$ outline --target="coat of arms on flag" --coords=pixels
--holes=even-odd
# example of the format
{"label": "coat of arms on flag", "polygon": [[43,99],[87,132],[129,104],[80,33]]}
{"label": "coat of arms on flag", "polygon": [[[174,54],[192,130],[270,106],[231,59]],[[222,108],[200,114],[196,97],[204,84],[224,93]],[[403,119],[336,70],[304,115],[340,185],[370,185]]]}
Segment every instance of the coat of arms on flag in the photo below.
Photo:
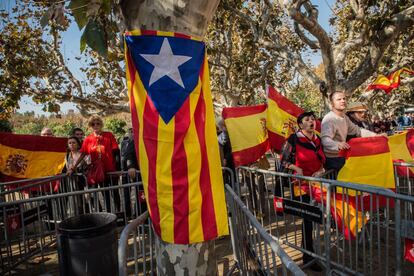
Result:
{"label": "coat of arms on flag", "polygon": [[167,242],[185,244],[206,241],[228,233],[227,215],[220,161],[209,81],[209,74],[204,42],[181,34],[155,31],[139,31],[126,32],[125,37],[128,85],[135,143],[150,215],[156,232],[161,239]]}

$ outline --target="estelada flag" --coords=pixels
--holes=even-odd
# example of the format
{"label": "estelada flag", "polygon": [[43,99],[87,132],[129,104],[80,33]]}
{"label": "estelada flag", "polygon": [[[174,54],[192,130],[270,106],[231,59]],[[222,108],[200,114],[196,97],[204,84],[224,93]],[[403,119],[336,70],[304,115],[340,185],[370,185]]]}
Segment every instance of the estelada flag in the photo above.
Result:
{"label": "estelada flag", "polygon": [[2,175],[2,181],[11,181],[23,179],[38,178],[48,176],[53,176],[60,173],[64,167],[66,150],[67,148],[67,138],[50,137],[31,135],[22,135],[7,133],[0,133],[0,172]]}
{"label": "estelada flag", "polygon": [[388,76],[385,76],[381,74],[380,73],[374,82],[368,86],[367,90],[372,90],[377,89],[382,90],[386,93],[388,94],[394,89],[399,87],[401,78],[401,74],[405,72],[409,74],[414,75],[414,71],[411,70],[405,67],[395,71]]}
{"label": "estelada flag", "polygon": [[[290,135],[290,134],[295,133],[298,127],[297,124],[297,118],[304,110],[289,100],[284,96],[279,93],[274,87],[268,86],[267,91],[267,106],[268,104],[266,124],[268,132],[270,146],[278,152],[280,152],[283,144]],[[317,120],[315,130],[320,133],[320,121]]]}
{"label": "estelada flag", "polygon": [[256,161],[269,149],[268,136],[266,128],[266,105],[262,104],[263,105],[232,107],[223,108],[222,114],[229,136],[232,148],[232,154],[235,166],[247,165]]}
{"label": "estelada flag", "polygon": [[337,179],[340,181],[364,184],[391,189],[395,189],[395,185],[393,165],[391,154],[387,138],[382,136],[375,136],[377,137],[354,138],[349,141],[350,149],[345,151],[341,151],[340,155],[346,158],[345,164],[338,173]]}
{"label": "estelada flag", "polygon": [[168,243],[185,244],[207,241],[228,234],[227,214],[220,160],[209,80],[208,64],[204,42],[181,34],[165,32],[137,30],[125,34],[127,77],[135,142],[147,203],[154,228],[159,237]]}

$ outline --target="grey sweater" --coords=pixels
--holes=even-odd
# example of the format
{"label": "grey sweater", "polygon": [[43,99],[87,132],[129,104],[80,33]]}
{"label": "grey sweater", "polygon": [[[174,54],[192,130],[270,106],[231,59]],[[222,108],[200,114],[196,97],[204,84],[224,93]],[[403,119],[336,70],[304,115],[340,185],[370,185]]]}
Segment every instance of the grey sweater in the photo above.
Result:
{"label": "grey sweater", "polygon": [[329,157],[338,157],[339,150],[337,145],[341,142],[346,142],[347,135],[355,135],[358,137],[367,137],[376,136],[376,134],[370,131],[360,128],[356,124],[352,123],[348,116],[340,117],[331,111],[323,118],[321,126],[321,136],[323,148],[326,156]]}

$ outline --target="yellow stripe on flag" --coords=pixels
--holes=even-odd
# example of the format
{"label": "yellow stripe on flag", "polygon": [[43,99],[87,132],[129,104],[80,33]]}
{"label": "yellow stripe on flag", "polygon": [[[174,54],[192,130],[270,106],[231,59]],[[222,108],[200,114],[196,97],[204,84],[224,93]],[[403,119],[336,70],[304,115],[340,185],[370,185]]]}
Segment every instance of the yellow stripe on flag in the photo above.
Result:
{"label": "yellow stripe on flag", "polygon": [[296,125],[297,118],[292,115],[288,113],[278,106],[278,104],[273,100],[269,98],[268,101],[268,109],[266,122],[266,126],[268,130],[286,138],[291,134],[290,129],[294,129],[291,127]]}
{"label": "yellow stripe on flag", "polygon": [[[365,184],[385,188],[395,188],[394,175],[391,154],[389,153],[385,153],[367,156],[349,157],[346,161],[344,167],[339,171],[337,179],[340,181]],[[351,196],[355,196],[356,194],[354,190],[348,190],[348,194]],[[342,188],[338,187],[338,192],[342,194]]]}
{"label": "yellow stripe on flag", "polygon": [[[209,144],[207,148],[208,155],[208,161],[210,170],[211,187],[213,196],[214,208],[215,213],[218,236],[228,235],[227,207],[226,200],[223,188],[224,187],[220,159],[218,142]],[[211,100],[205,100],[206,108],[206,128],[205,137],[206,141],[217,141],[217,136],[215,132],[215,122],[213,104]],[[202,88],[205,99],[211,99],[212,97],[210,87],[210,80],[207,56],[206,54],[204,65],[204,71]]]}
{"label": "yellow stripe on flag", "polygon": [[168,241],[174,240],[174,212],[171,212],[171,206],[173,206],[173,193],[172,182],[173,184],[171,162],[166,162],[166,160],[171,160],[174,149],[174,136],[170,135],[174,132],[175,120],[171,120],[167,125],[163,120],[158,120],[158,137],[157,156],[156,167],[157,189],[157,198],[160,217],[160,222],[162,239]]}
{"label": "yellow stripe on flag", "polygon": [[[47,176],[52,176],[61,173],[65,162],[65,152],[36,151],[31,151],[10,147],[0,144],[0,171],[5,175],[18,178],[35,178]],[[17,156],[22,169],[17,171],[12,168],[10,162],[13,162],[13,158],[17,161]]]}
{"label": "yellow stripe on flag", "polygon": [[[199,153],[200,151],[200,145],[198,138],[194,120],[192,119],[190,123],[188,131],[184,139],[184,145],[187,156],[193,157],[187,159],[188,173],[188,179],[189,183],[199,183],[200,172],[201,168],[201,157]],[[202,207],[202,201],[200,185],[189,185],[188,195],[189,201],[189,239],[190,243],[201,240],[203,236],[202,227],[201,211]],[[200,95],[200,82],[189,97],[190,103],[190,114],[193,115],[197,105]]]}
{"label": "yellow stripe on flag", "polygon": [[234,152],[241,151],[249,148],[254,147],[264,142],[268,139],[267,131],[263,125],[266,119],[266,111],[256,114],[235,118],[231,118],[225,119],[225,124],[229,134],[231,140],[232,150]]}
{"label": "yellow stripe on flag", "polygon": [[[145,94],[141,93],[137,93],[137,91],[144,91],[141,89],[144,89],[142,83],[138,74],[135,74],[134,92],[134,96],[135,104],[139,123],[139,132],[140,132],[138,145],[139,149],[139,163],[140,171],[143,183],[144,191],[145,195],[148,195],[148,185],[145,184],[148,183],[148,178],[149,166],[148,159],[143,139],[143,123],[142,125],[143,119],[143,115],[146,98]],[[150,213],[152,211],[148,203],[148,197],[146,196],[147,205]],[[131,91],[129,88],[129,93]]]}
{"label": "yellow stripe on flag", "polygon": [[388,137],[388,143],[392,157],[393,160],[397,160],[401,159],[407,162],[413,161],[413,159],[408,149],[406,141],[407,132],[403,132],[405,133],[396,134]]}

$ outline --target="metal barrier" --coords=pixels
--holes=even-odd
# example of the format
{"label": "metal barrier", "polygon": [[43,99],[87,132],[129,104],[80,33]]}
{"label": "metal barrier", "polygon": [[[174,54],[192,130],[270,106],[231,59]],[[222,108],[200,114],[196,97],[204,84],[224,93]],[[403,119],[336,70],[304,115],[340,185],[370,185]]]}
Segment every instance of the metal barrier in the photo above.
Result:
{"label": "metal barrier", "polygon": [[245,167],[240,167],[238,170],[239,184],[246,187],[245,192],[241,194],[243,200],[251,211],[255,214],[261,224],[275,240],[292,248],[311,264],[313,260],[318,260],[325,268],[327,274],[334,272],[352,274],[373,274],[377,273],[386,274],[399,274],[408,264],[402,261],[402,246],[405,237],[413,239],[413,217],[412,208],[414,204],[414,197],[395,193],[389,190],[366,185],[340,182],[335,180],[300,176]]}
{"label": "metal barrier", "polygon": [[[132,181],[125,178],[127,172],[115,172],[110,175],[104,187],[96,186],[96,187],[85,185],[83,190],[71,189],[78,187],[72,185],[73,178],[65,175],[37,180],[30,183],[22,181],[11,184],[28,184],[23,187],[17,186],[11,189],[10,182],[1,185],[8,188],[0,194],[8,200],[0,203],[0,211],[1,215],[0,226],[0,267],[0,275],[11,273],[29,268],[27,261],[35,256],[39,256],[43,264],[45,254],[56,251],[56,234],[57,224],[64,219],[76,215],[106,211],[118,215],[118,226],[125,226],[130,219],[134,219],[147,209],[139,194],[143,192],[142,183],[122,183],[122,181]],[[59,180],[59,189],[53,191],[43,188],[49,186]]]}
{"label": "metal barrier", "polygon": [[147,211],[128,224],[123,230],[119,239],[118,254],[119,276],[124,276],[129,275],[128,270],[128,262],[132,262],[134,269],[134,275],[155,275],[155,259],[153,230],[149,218],[148,211]]}
{"label": "metal barrier", "polygon": [[399,193],[408,195],[413,196],[414,194],[414,163],[400,162],[395,162],[393,163],[394,167],[394,171],[396,186],[396,192]]}
{"label": "metal barrier", "polygon": [[231,215],[230,221],[231,234],[237,242],[235,245],[234,252],[237,256],[237,265],[240,270],[242,275],[277,275],[280,273],[287,276],[287,272],[297,275],[306,275],[292,260],[280,246],[278,242],[271,237],[247,208],[229,185],[226,185],[227,202],[229,207],[229,211]]}

